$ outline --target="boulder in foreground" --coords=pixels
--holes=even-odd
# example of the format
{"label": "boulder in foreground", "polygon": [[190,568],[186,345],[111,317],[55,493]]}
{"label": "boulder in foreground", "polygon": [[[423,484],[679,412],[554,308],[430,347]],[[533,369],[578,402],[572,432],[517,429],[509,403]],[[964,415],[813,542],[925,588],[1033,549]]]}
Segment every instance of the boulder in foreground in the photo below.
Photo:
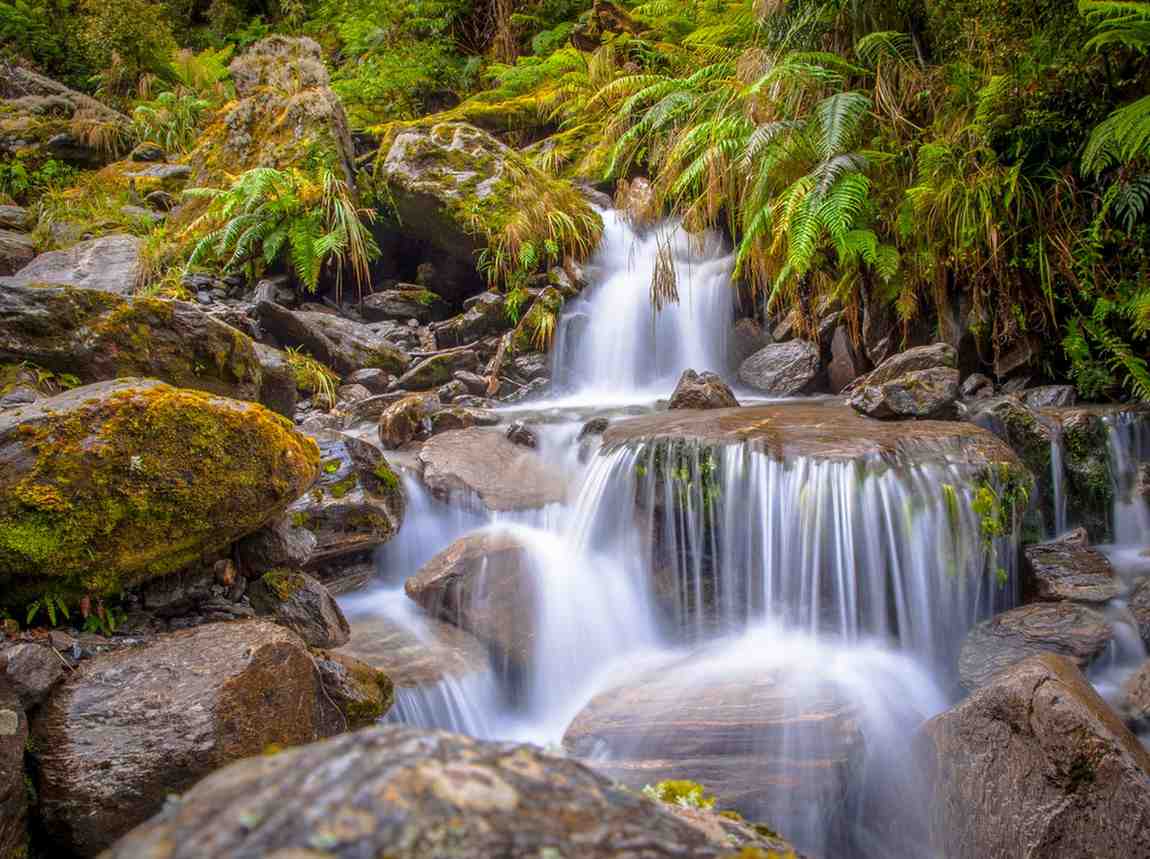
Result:
{"label": "boulder in foreground", "polygon": [[925,724],[918,748],[933,782],[930,822],[936,848],[952,859],[982,859],[989,857],[1085,857],[1092,859],[1127,859],[1150,856],[1150,755],[1068,659],[1049,654],[1017,664],[957,706]]}
{"label": "boulder in foreground", "polygon": [[[712,859],[736,855],[740,845],[715,842],[705,829],[686,822],[635,792],[618,787],[577,762],[545,754],[535,747],[479,741],[450,734],[387,724],[303,748],[239,762],[207,778],[170,807],[123,838],[105,855],[107,859],[141,859],[162,856],[166,859],[238,859],[252,856],[345,859],[370,856],[392,859],[534,859],[575,856],[582,859]],[[777,840],[747,841],[744,846],[777,849]]]}

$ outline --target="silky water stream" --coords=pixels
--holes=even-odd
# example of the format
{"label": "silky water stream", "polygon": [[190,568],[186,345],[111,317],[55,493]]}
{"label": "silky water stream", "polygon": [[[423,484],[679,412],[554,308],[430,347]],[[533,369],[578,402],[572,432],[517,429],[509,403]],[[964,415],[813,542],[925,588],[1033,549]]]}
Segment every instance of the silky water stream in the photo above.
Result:
{"label": "silky water stream", "polygon": [[[555,341],[554,399],[509,411],[508,419],[528,419],[539,435],[537,454],[568,481],[567,503],[509,514],[488,512],[473,498],[434,499],[416,478],[404,478],[409,501],[404,528],[378,555],[379,587],[341,601],[351,620],[382,617],[416,649],[442,647],[443,626],[404,597],[403,583],[434,555],[476,529],[500,531],[520,547],[517,570],[536,634],[512,671],[501,653],[463,661],[458,669],[400,677],[392,719],[490,738],[528,740],[584,759],[608,775],[636,787],[671,777],[697,780],[749,817],[764,821],[816,856],[925,856],[922,798],[909,748],[917,727],[960,697],[955,671],[957,652],[970,626],[1017,601],[1018,529],[988,537],[974,503],[980,485],[995,489],[996,471],[971,453],[958,428],[952,435],[867,439],[862,422],[837,403],[779,403],[748,409],[738,432],[661,426],[656,405],[687,366],[731,376],[725,339],[732,318],[731,255],[717,236],[691,237],[672,222],[640,236],[616,213],[607,213],[606,238],[588,268],[591,285],[566,310]],[[673,264],[680,301],[652,311],[649,288],[655,267]],[[611,419],[606,436],[579,432],[591,416]],[[619,433],[638,412],[657,422]]]}

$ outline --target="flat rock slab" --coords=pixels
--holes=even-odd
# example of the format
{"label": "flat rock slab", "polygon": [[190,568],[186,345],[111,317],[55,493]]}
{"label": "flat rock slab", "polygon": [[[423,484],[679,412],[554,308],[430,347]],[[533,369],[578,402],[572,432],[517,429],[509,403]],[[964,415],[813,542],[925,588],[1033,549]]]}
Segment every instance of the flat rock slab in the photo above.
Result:
{"label": "flat rock slab", "polygon": [[1025,546],[1024,555],[1029,578],[1027,585],[1039,600],[1055,601],[1064,600],[1093,603],[1105,603],[1119,595],[1122,590],[1122,583],[1115,574],[1107,557],[1093,548],[1064,541]]}
{"label": "flat rock slab", "polygon": [[409,688],[434,684],[451,677],[461,677],[488,671],[488,652],[478,639],[457,627],[428,618],[422,620],[424,628],[418,635],[410,628],[384,616],[353,616],[349,621],[351,629],[351,641],[337,651],[356,658],[388,675],[397,688]]}
{"label": "flat rock slab", "polygon": [[976,625],[963,644],[959,659],[959,674],[963,686],[972,690],[985,686],[995,675],[1031,657],[1051,653],[1066,657],[1081,669],[1103,653],[1113,636],[1113,629],[1102,613],[1086,606],[1067,602],[1049,602],[1023,606],[1004,612]]}
{"label": "flat rock slab", "polygon": [[41,284],[80,287],[127,295],[136,290],[141,271],[140,256],[144,241],[132,235],[112,235],[82,242],[69,249],[41,254],[11,277],[0,279],[0,285],[18,285]]}
{"label": "flat rock slab", "polygon": [[[167,859],[237,859],[254,856],[345,859],[368,856],[395,859],[540,859],[571,856],[585,859],[716,859],[739,849],[724,839],[721,847],[700,828],[682,820],[640,794],[618,787],[575,761],[546,754],[531,746],[485,742],[450,734],[391,725],[367,729],[304,748],[236,763],[204,780],[167,811],[132,832],[106,854],[106,859],[140,859],[163,856]],[[747,846],[773,847],[773,840]]]}
{"label": "flat rock slab", "polygon": [[512,442],[498,429],[471,428],[445,432],[435,436],[425,443],[419,454],[423,469],[422,477],[425,484],[437,495],[446,496],[457,493],[474,493],[489,510],[506,511],[533,509],[563,501],[566,496],[566,480],[531,450]]}
{"label": "flat rock slab", "polygon": [[604,434],[604,444],[609,447],[636,441],[687,439],[718,444],[748,443],[768,454],[779,457],[806,456],[824,459],[852,460],[870,457],[895,458],[904,456],[919,461],[931,459],[979,465],[991,463],[1018,464],[1017,455],[992,433],[963,422],[926,420],[906,423],[871,420],[836,401],[824,403],[775,404],[734,409],[665,412],[613,422]]}

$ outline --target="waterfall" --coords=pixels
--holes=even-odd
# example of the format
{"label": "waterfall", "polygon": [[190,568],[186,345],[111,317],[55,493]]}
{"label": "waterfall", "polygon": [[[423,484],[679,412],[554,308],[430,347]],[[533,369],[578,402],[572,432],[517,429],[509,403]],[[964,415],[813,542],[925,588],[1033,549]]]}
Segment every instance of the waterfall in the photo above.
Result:
{"label": "waterfall", "polygon": [[1113,542],[1120,545],[1146,545],[1150,540],[1150,503],[1144,493],[1144,481],[1150,480],[1150,475],[1139,472],[1150,467],[1150,414],[1138,411],[1120,411],[1105,416],[1111,473],[1114,489],[1114,499],[1112,511]]}
{"label": "waterfall", "polygon": [[[573,392],[600,404],[647,394],[666,397],[681,371],[690,368],[725,374],[728,368],[727,337],[732,324],[735,294],[730,280],[735,257],[714,231],[691,235],[676,221],[668,221],[641,234],[631,227],[620,212],[604,212],[605,231],[601,244],[587,270],[592,284],[565,309],[556,337],[553,378],[557,392]],[[650,288],[658,267],[673,269],[678,299],[654,310]]]}

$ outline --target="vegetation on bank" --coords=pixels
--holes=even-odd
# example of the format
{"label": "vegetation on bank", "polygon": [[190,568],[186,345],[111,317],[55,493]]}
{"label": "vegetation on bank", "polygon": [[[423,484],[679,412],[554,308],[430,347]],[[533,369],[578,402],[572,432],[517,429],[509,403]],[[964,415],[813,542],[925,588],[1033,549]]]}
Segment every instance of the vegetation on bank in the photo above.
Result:
{"label": "vegetation on bank", "polygon": [[[772,316],[794,310],[812,328],[821,309],[838,304],[856,334],[869,307],[890,306],[907,334],[933,334],[956,321],[970,332],[987,365],[1039,346],[1045,376],[1071,379],[1086,398],[1130,395],[1150,399],[1150,73],[1150,3],[1116,0],[1055,4],[1026,0],[889,0],[866,4],[841,0],[718,0],[623,2],[580,0],[368,0],[130,0],[131,12],[92,0],[0,0],[2,49],[122,110],[132,121],[101,136],[114,149],[147,138],[177,155],[189,149],[235,95],[226,67],[231,56],[271,32],[311,36],[318,42],[360,140],[386,140],[404,125],[451,120],[470,121],[526,154],[535,170],[599,183],[648,174],[661,206],[693,227],[721,227],[737,245],[739,274]],[[329,221],[302,251],[280,234],[282,211],[253,230],[214,232],[196,259],[234,267],[288,246],[302,284],[317,283],[316,249],[355,260],[371,255],[347,219],[333,232]],[[504,289],[520,287],[523,271],[558,257],[554,229],[580,243],[586,233],[526,212],[478,261]],[[0,193],[57,210],[91,179],[49,162],[35,163],[0,162]],[[197,243],[186,236],[164,248],[165,265],[185,262]],[[292,164],[317,186],[334,164]],[[317,198],[305,217],[315,226],[331,208]],[[243,176],[209,195],[235,194],[255,178]],[[91,212],[107,221],[115,206]]]}

